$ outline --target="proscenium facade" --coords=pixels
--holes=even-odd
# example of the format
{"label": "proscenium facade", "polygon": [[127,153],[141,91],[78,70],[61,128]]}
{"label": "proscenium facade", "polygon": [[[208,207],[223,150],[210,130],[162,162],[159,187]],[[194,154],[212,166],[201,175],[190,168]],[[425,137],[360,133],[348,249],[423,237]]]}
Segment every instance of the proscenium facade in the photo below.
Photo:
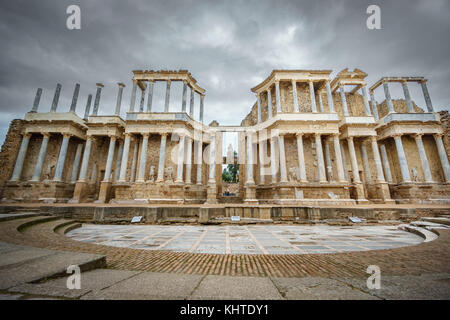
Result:
{"label": "proscenium facade", "polygon": [[[138,203],[215,203],[238,202],[257,204],[284,204],[313,205],[324,204],[449,202],[450,170],[446,148],[446,129],[439,114],[434,110],[424,77],[384,77],[368,88],[365,79],[367,74],[360,70],[343,69],[334,79],[330,78],[331,70],[275,70],[261,83],[250,89],[256,94],[256,102],[240,126],[221,126],[215,121],[206,126],[203,121],[205,91],[187,70],[171,71],[138,70],[133,72],[131,99],[125,120],[120,117],[124,84],[119,82],[116,106],[101,107],[111,111],[111,115],[98,115],[103,85],[98,82],[95,97],[88,95],[83,118],[75,114],[80,86],[76,84],[69,111],[57,109],[62,85],[57,85],[50,111],[44,113],[39,105],[42,89],[38,89],[32,108],[23,119],[12,122],[0,155],[1,202]],[[222,146],[224,132],[238,132],[237,162],[240,168],[238,193],[233,197],[223,196],[222,166],[226,161]],[[164,112],[154,112],[153,91],[155,81],[166,82]],[[169,110],[170,90],[172,81],[183,81],[183,89],[178,111]],[[425,104],[417,105],[411,98],[408,85],[421,85]],[[405,99],[392,100],[388,88],[393,85],[402,85]],[[382,88],[386,99],[380,103],[376,101],[373,92]],[[195,102],[198,98],[201,103],[195,113]]]}

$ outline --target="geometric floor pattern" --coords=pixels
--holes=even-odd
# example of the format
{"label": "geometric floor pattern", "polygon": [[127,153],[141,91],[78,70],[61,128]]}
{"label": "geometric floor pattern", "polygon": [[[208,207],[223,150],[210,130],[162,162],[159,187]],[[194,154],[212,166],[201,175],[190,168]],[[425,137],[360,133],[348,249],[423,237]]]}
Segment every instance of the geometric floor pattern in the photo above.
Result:
{"label": "geometric floor pattern", "polygon": [[71,231],[65,235],[74,240],[111,246],[153,250],[163,250],[179,252],[222,254],[311,254],[374,250],[395,248],[419,244],[424,240],[415,234],[399,230],[394,226],[333,226],[321,225],[315,226],[291,225],[208,226],[171,225],[167,226],[155,225],[138,226],[134,225],[100,225],[85,224],[80,228]]}

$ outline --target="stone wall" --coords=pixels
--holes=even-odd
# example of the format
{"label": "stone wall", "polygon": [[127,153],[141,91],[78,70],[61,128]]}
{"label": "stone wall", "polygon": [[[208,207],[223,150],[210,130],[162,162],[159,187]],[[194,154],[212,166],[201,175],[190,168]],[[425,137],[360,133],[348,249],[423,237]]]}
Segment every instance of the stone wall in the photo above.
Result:
{"label": "stone wall", "polygon": [[1,148],[0,155],[0,188],[2,188],[4,182],[10,179],[14,168],[15,162],[22,139],[21,132],[24,121],[22,120],[16,119],[11,121],[5,140]]}

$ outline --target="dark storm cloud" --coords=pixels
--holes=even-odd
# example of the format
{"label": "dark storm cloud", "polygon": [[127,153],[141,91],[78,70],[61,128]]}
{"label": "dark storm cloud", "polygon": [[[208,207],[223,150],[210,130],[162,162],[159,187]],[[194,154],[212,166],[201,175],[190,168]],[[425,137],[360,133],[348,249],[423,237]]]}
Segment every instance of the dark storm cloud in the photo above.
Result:
{"label": "dark storm cloud", "polygon": [[[334,74],[345,68],[360,68],[369,74],[368,83],[372,84],[382,76],[399,75],[423,75],[429,79],[429,90],[435,107],[442,109],[450,107],[448,88],[450,81],[450,45],[447,38],[450,33],[450,4],[447,0],[424,1],[180,1],[107,1],[17,0],[0,2],[0,39],[3,47],[0,53],[0,140],[4,138],[10,120],[22,117],[31,107],[36,88],[42,87],[44,92],[40,107],[42,111],[49,110],[56,83],[64,85],[58,109],[68,110],[75,83],[81,83],[81,88],[77,111],[82,116],[87,95],[95,92],[95,82],[105,83],[99,113],[111,114],[114,109],[118,82],[126,83],[122,109],[124,114],[129,105],[131,71],[137,69],[188,69],[207,92],[205,100],[205,123],[216,119],[222,124],[238,124],[248,112],[255,99],[249,89],[269,75],[272,69],[289,68],[332,69]],[[66,7],[71,4],[81,5],[82,30],[66,30]],[[367,30],[366,25],[366,9],[369,4],[379,4],[382,15],[382,30]],[[181,85],[173,84],[170,110],[179,110],[181,102]],[[155,87],[155,107],[161,111],[164,95],[163,83]],[[422,106],[423,98],[418,86],[411,85],[411,95]],[[401,89],[392,85],[393,98],[402,96]],[[380,102],[383,96],[380,89],[376,96]]]}

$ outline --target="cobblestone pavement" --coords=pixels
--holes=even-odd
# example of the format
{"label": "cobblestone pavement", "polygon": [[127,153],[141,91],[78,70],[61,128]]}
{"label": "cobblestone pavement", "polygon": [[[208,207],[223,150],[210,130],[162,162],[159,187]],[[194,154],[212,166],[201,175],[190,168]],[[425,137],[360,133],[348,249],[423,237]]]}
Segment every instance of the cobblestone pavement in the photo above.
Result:
{"label": "cobblestone pavement", "polygon": [[152,250],[165,250],[179,252],[208,253],[221,254],[312,254],[387,249],[419,244],[424,240],[417,235],[407,232],[398,230],[397,226],[352,226],[348,227],[328,226],[305,226],[293,225],[275,226],[271,225],[261,226],[144,226],[131,225],[127,226],[86,224],[81,228],[71,231],[66,235],[74,240],[110,246]]}

